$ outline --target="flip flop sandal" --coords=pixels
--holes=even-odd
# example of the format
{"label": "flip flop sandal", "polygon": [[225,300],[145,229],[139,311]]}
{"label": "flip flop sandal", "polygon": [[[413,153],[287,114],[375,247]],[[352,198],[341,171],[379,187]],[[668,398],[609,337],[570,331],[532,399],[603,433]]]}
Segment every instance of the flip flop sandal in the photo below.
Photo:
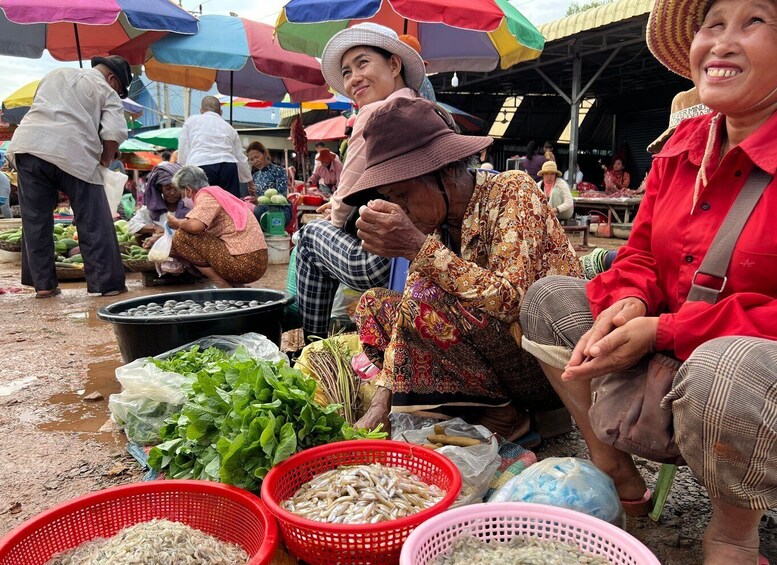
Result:
{"label": "flip flop sandal", "polygon": [[102,293],[101,296],[109,297],[116,296],[120,294],[128,292],[128,288],[125,286],[123,289],[115,290]]}
{"label": "flip flop sandal", "polygon": [[650,489],[646,489],[645,493],[641,499],[631,500],[625,500],[621,499],[620,501],[623,506],[626,515],[632,517],[642,517],[648,515],[652,509],[652,493]]}
{"label": "flip flop sandal", "polygon": [[52,290],[36,291],[35,296],[36,299],[43,299],[50,298],[58,295],[62,293],[61,288],[57,287]]}

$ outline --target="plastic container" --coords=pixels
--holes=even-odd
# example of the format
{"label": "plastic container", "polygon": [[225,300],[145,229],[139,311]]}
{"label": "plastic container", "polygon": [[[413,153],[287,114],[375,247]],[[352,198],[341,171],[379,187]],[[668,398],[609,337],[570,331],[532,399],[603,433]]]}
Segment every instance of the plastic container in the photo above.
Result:
{"label": "plastic container", "polygon": [[518,536],[528,536],[548,540],[564,541],[579,546],[582,551],[607,558],[614,565],[661,565],[659,561],[651,551],[630,534],[606,522],[576,511],[538,504],[509,502],[471,505],[447,511],[430,519],[416,529],[407,539],[401,553],[400,565],[428,565],[438,556],[446,553],[459,535],[467,533],[482,540],[508,541]]}
{"label": "plastic container", "polygon": [[239,488],[208,481],[169,480],[144,482],[115,487],[85,495],[60,504],[26,521],[0,540],[0,565],[42,565],[57,553],[68,550],[99,537],[110,537],[127,527],[156,518],[180,522],[225,541],[240,545],[251,557],[248,565],[265,565],[270,563],[278,544],[277,523],[259,498]]}
{"label": "plastic container", "polygon": [[267,244],[268,254],[268,264],[287,264],[290,262],[291,244],[291,236],[285,235],[264,235]]}
{"label": "plastic container", "polygon": [[[325,445],[300,452],[271,469],[262,483],[261,496],[269,511],[277,517],[286,548],[298,558],[312,565],[334,564],[395,565],[407,536],[420,524],[450,507],[458,496],[461,489],[461,474],[449,459],[429,449],[406,443],[387,440],[380,441],[354,440]],[[332,524],[305,519],[281,508],[280,503],[295,494],[303,484],[321,473],[345,465],[368,464],[378,462],[390,466],[407,468],[429,484],[434,484],[447,491],[443,499],[436,505],[411,516],[375,524]]]}
{"label": "plastic container", "polygon": [[286,219],[285,213],[283,211],[272,210],[262,213],[259,220],[261,228],[265,234],[272,236],[280,236],[285,235]]}
{"label": "plastic container", "polygon": [[[248,332],[256,332],[264,335],[279,346],[281,341],[283,308],[295,299],[286,292],[267,289],[246,288],[242,289],[218,289],[167,293],[147,296],[125,300],[100,308],[97,313],[98,318],[113,324],[123,360],[126,364],[141,357],[154,356],[208,335],[238,335]],[[212,300],[235,300],[269,302],[256,307],[224,312],[162,317],[139,317],[119,316],[120,312],[151,302],[163,302],[167,300],[193,300],[197,302]]]}

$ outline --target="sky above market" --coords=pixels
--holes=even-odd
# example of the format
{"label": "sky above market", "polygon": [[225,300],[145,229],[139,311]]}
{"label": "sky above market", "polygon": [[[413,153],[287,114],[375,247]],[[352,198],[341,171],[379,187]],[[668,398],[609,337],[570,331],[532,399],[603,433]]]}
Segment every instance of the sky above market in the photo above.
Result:
{"label": "sky above market", "polygon": [[[46,51],[41,59],[31,59],[16,57],[0,56],[0,100],[4,99],[19,88],[32,81],[40,78],[48,72],[62,66],[78,66],[78,62],[66,63],[55,61]],[[184,8],[194,13],[199,13],[201,8],[203,14],[224,14],[235,13],[242,17],[274,24],[282,7],[288,0],[182,0],[181,3]],[[533,24],[538,25],[560,18],[564,16],[572,0],[511,0],[512,4],[522,12]]]}

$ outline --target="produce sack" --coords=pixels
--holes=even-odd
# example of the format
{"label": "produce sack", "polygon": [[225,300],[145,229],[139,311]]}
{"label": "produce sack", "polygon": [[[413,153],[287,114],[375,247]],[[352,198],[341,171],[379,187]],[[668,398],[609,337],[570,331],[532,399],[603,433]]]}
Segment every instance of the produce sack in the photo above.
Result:
{"label": "produce sack", "polygon": [[[194,381],[194,376],[163,371],[147,358],[141,358],[116,369],[115,374],[122,387],[122,392],[109,396],[109,409],[112,418],[125,432],[130,441],[143,445],[154,444],[160,441],[159,432],[166,419],[180,410],[187,398],[187,388]],[[273,362],[287,359],[272,341],[259,333],[249,333],[238,336],[209,336],[156,356],[157,359],[164,359],[181,350],[187,350],[196,345],[202,350],[213,346],[233,354],[241,346],[245,346],[251,356]]]}
{"label": "produce sack", "polygon": [[575,510],[620,526],[624,518],[623,509],[612,479],[587,460],[570,457],[563,458],[548,458],[533,465],[507,482],[495,492],[488,502],[524,502],[544,504]]}
{"label": "produce sack", "polygon": [[128,178],[127,175],[116,171],[112,171],[100,165],[98,169],[101,176],[110,211],[112,216],[117,213],[118,207],[122,197],[124,188]]}
{"label": "produce sack", "polygon": [[437,452],[449,458],[460,471],[462,478],[462,491],[451,508],[481,502],[501,462],[497,437],[483,426],[470,424],[460,418],[435,422],[435,425],[428,425],[415,429],[409,429],[413,422],[406,417],[401,419],[401,425],[394,425],[398,422],[392,414],[392,439],[420,445],[430,444],[428,437],[435,434],[435,426],[441,426],[447,436],[470,438],[481,440],[482,444],[466,447],[448,445],[438,448]]}

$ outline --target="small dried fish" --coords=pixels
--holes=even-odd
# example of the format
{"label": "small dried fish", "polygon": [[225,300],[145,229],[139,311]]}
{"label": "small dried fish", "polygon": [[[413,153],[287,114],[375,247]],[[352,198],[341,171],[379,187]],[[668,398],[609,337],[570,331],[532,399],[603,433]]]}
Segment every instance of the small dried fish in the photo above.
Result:
{"label": "small dried fish", "polygon": [[166,520],[155,519],[150,521],[140,523],[124,529],[111,538],[97,538],[65,552],[54,556],[46,565],[215,565],[231,565],[248,564],[249,555],[238,545],[227,543],[185,524]]}
{"label": "small dried fish", "polygon": [[447,554],[437,557],[430,565],[491,565],[496,562],[508,563],[514,565],[610,565],[610,561],[606,558],[585,553],[576,545],[566,542],[540,539],[528,536],[519,536],[507,543],[492,542],[490,543],[470,535],[462,535],[455,542]]}
{"label": "small dried fish", "polygon": [[426,483],[408,469],[385,466],[379,462],[367,465],[342,466],[319,475],[303,485],[294,496],[282,503],[283,509],[312,520],[331,523],[358,524],[374,523],[397,519],[417,513],[440,502],[446,493],[437,486]]}

